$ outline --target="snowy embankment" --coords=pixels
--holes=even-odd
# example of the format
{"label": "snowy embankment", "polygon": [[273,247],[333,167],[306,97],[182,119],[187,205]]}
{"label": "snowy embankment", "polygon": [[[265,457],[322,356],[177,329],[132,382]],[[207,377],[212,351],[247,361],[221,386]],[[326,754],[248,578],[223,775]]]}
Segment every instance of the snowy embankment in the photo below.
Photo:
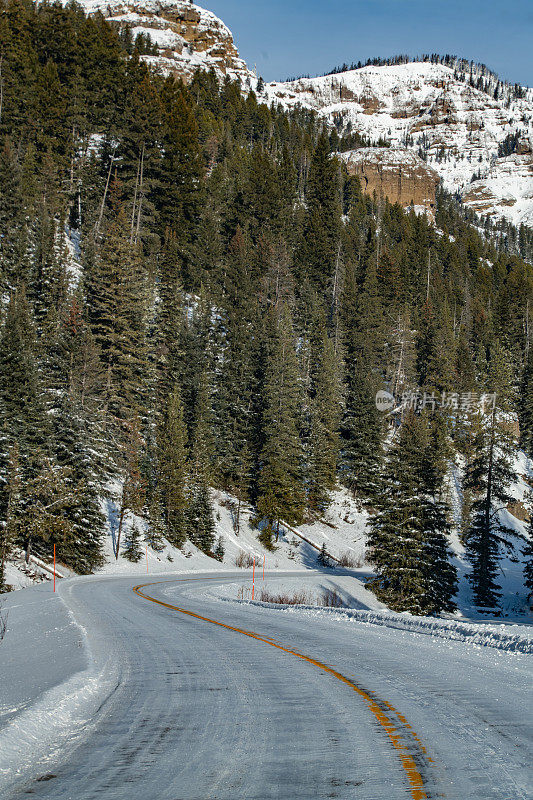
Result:
{"label": "snowy embankment", "polygon": [[326,608],[314,606],[293,606],[259,602],[261,601],[243,601],[270,608],[282,609],[286,611],[304,613],[310,616],[327,616],[336,621],[349,620],[356,622],[382,626],[476,645],[491,647],[506,651],[527,654],[533,653],[533,628],[524,633],[524,626],[514,625],[488,625],[436,618],[418,617],[407,614],[397,614],[392,612]]}
{"label": "snowy embankment", "polygon": [[[414,616],[406,612],[398,613],[389,610],[377,600],[358,578],[357,574],[340,576],[322,573],[300,579],[282,580],[269,580],[264,584],[258,579],[255,588],[255,599],[251,600],[250,589],[246,590],[242,598],[238,595],[236,583],[215,588],[209,593],[223,600],[254,605],[266,608],[339,622],[375,625],[448,640],[459,641],[479,647],[489,647],[516,653],[533,654],[533,626],[504,623],[500,624],[466,621],[457,619]],[[270,595],[280,594],[284,596],[303,593],[310,604],[289,604],[265,602],[260,599],[263,589]],[[320,605],[321,592],[335,590],[346,608],[331,608]]]}
{"label": "snowy embankment", "polygon": [[0,683],[0,797],[29,773],[46,772],[47,764],[53,762],[56,753],[74,747],[82,733],[86,731],[96,713],[119,682],[118,660],[94,638],[88,639],[86,630],[79,622],[78,611],[70,596],[71,581],[63,581],[54,595],[48,583],[6,596],[2,611],[7,614],[7,627],[5,639],[0,645],[2,679]]}

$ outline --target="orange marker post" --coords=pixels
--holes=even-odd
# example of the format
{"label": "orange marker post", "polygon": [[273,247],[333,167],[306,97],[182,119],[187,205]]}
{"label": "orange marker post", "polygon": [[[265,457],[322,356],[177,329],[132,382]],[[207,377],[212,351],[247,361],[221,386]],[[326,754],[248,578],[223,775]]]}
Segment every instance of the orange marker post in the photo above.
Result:
{"label": "orange marker post", "polygon": [[255,557],[254,555],[253,562],[253,571],[252,590],[252,601],[254,598],[254,593],[255,573]]}
{"label": "orange marker post", "polygon": [[148,565],[148,561],[147,544],[146,546],[146,559],[147,573],[148,575],[149,570]]}
{"label": "orange marker post", "polygon": [[54,560],[53,579],[53,591],[55,592],[56,572],[56,546],[55,543],[53,547],[54,553]]}

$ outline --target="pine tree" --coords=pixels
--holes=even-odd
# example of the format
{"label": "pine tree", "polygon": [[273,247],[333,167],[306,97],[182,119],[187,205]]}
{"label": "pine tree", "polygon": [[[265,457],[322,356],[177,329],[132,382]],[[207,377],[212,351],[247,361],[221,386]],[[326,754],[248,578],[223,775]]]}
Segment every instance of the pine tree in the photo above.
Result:
{"label": "pine tree", "polygon": [[210,402],[205,374],[201,380],[196,399],[193,434],[190,454],[189,467],[186,515],[186,529],[189,540],[205,553],[211,553],[215,540],[215,525],[213,513],[213,505],[209,488],[211,473],[210,410]]}
{"label": "pine tree", "polygon": [[521,446],[529,457],[533,458],[533,347],[530,347],[527,359],[524,366],[520,387],[519,406],[520,438],[520,442]]}
{"label": "pine tree", "polygon": [[301,521],[304,509],[304,490],[302,468],[302,450],[300,436],[302,392],[301,381],[296,355],[292,322],[289,310],[284,308],[279,319],[272,322],[273,328],[263,386],[265,406],[262,424],[263,445],[261,451],[257,506],[258,514],[267,520],[270,526],[275,525],[278,533],[280,522],[297,523]]}
{"label": "pine tree", "polygon": [[5,498],[3,498],[5,505],[5,518],[2,522],[1,530],[0,577],[0,593],[8,589],[5,579],[5,571],[6,563],[11,553],[14,544],[20,536],[19,526],[22,514],[21,495],[21,477],[18,446],[15,442],[10,451],[6,484],[4,488]]}
{"label": "pine tree", "polygon": [[339,449],[338,431],[340,419],[340,385],[338,373],[338,365],[332,342],[326,333],[325,319],[320,316],[315,322],[310,345],[309,392],[309,425],[310,429],[307,465],[307,482],[308,504],[313,510],[322,511],[329,505],[330,492],[335,488],[337,475],[337,464]]}
{"label": "pine tree", "polygon": [[34,331],[24,288],[20,288],[11,296],[0,340],[0,413],[4,448],[0,455],[2,462],[6,465],[9,446],[16,441],[19,448],[21,465],[24,471],[28,470],[34,474],[39,465],[36,461],[37,453],[46,451],[49,444],[50,428],[46,417],[39,377],[35,348]]}
{"label": "pine tree", "polygon": [[187,470],[187,434],[180,388],[177,383],[168,399],[166,414],[159,436],[158,458],[159,466],[159,489],[166,526],[166,538],[176,547],[180,547],[184,544],[186,536],[186,513],[187,501],[186,492]]}
{"label": "pine tree", "polygon": [[423,311],[417,345],[417,364],[419,376],[419,385],[429,391],[450,392],[454,387],[455,363],[455,344],[452,325],[447,304],[440,309],[440,313],[436,314],[429,300],[425,306]]}
{"label": "pine tree", "polygon": [[69,510],[74,498],[74,492],[70,485],[70,474],[68,469],[58,467],[48,458],[44,457],[41,462],[41,467],[34,477],[21,481],[21,498],[18,519],[18,527],[20,542],[25,548],[27,562],[34,549],[44,558],[51,558],[53,543],[58,545],[58,555],[62,559],[62,548],[69,549],[74,532]]}
{"label": "pine tree", "polygon": [[473,493],[472,516],[465,538],[467,553],[472,565],[472,572],[469,578],[472,584],[475,604],[481,608],[495,609],[501,595],[496,579],[501,547],[511,548],[513,531],[502,523],[498,512],[512,500],[507,489],[515,477],[512,467],[512,459],[515,440],[509,429],[507,416],[512,395],[512,379],[508,354],[497,343],[492,349],[489,367],[489,388],[496,396],[493,408],[480,409],[475,425],[474,448],[474,457],[467,467],[464,486]]}
{"label": "pine tree", "polygon": [[441,413],[427,415],[426,423],[428,428],[427,446],[424,454],[421,476],[424,494],[421,508],[424,526],[424,549],[423,553],[425,584],[423,604],[424,614],[437,614],[443,611],[453,612],[456,607],[454,599],[458,587],[456,566],[451,561],[452,553],[446,537],[449,531],[448,510],[442,495],[451,451],[447,430],[446,419]]}
{"label": "pine tree", "polygon": [[221,307],[215,334],[214,346],[221,357],[215,361],[215,381],[217,389],[213,396],[214,455],[216,460],[218,477],[223,488],[235,495],[241,502],[247,499],[250,490],[252,421],[254,379],[253,346],[259,334],[257,321],[258,309],[254,298],[251,272],[249,243],[239,228],[230,244],[228,263],[225,270]]}
{"label": "pine tree", "polygon": [[144,539],[147,545],[155,552],[160,552],[164,549],[165,543],[168,533],[165,519],[163,506],[159,490],[152,490],[148,510],[148,520],[144,535]]}
{"label": "pine tree", "polygon": [[[87,265],[87,299],[90,327],[96,344],[100,351],[105,371],[105,388],[104,409],[111,421],[128,419],[136,410],[140,414],[146,406],[146,283],[138,251],[130,242],[128,221],[124,208],[113,199],[115,211],[113,219],[105,233],[102,243],[94,257]],[[115,185],[113,192],[119,191]]]}
{"label": "pine tree", "polygon": [[182,349],[184,315],[181,280],[181,259],[177,240],[174,234],[168,231],[160,254],[158,274],[159,302],[156,311],[156,347],[157,403],[159,410],[164,409],[178,376],[183,356]]}
{"label": "pine tree", "polygon": [[339,201],[338,176],[338,162],[330,157],[330,147],[328,137],[325,130],[318,139],[311,161],[306,195],[307,211],[302,243],[298,257],[298,270],[302,282],[306,277],[319,292],[324,293],[326,289],[333,281],[335,269],[335,262],[339,246],[341,205]]}
{"label": "pine tree", "polygon": [[325,567],[329,567],[331,566],[327,551],[325,542],[323,542],[322,546],[317,558],[317,562],[320,566]]}
{"label": "pine tree", "polygon": [[161,162],[156,201],[156,206],[162,239],[168,230],[175,234],[183,256],[186,257],[187,249],[197,225],[200,208],[202,167],[198,137],[198,129],[190,96],[186,88],[170,77],[165,81],[161,95],[163,106],[163,157]]}
{"label": "pine tree", "polygon": [[225,551],[223,542],[223,538],[220,536],[217,541],[217,544],[214,550],[213,555],[218,561],[223,562],[224,556]]}
{"label": "pine tree", "polygon": [[142,441],[139,417],[133,416],[126,425],[126,436],[121,455],[121,480],[122,484],[120,496],[118,528],[114,548],[115,560],[119,558],[122,531],[126,519],[129,514],[142,514],[145,498],[145,482],[141,470],[141,461]]}
{"label": "pine tree", "polygon": [[377,372],[378,365],[382,363],[381,354],[384,343],[384,333],[380,322],[381,308],[373,271],[368,272],[362,294],[358,296],[354,272],[351,268],[347,273],[346,288],[342,310],[344,366],[344,404],[340,428],[340,447],[339,470],[341,482],[363,501],[373,503],[379,490],[379,479],[383,456],[382,448],[383,426],[382,417],[375,404],[375,395],[382,382]]}
{"label": "pine tree", "polygon": [[136,563],[140,561],[143,555],[143,550],[141,546],[141,535],[135,522],[129,529],[124,537],[124,543],[122,551],[122,556],[132,563]]}
{"label": "pine tree", "polygon": [[397,611],[408,610],[416,614],[438,613],[442,609],[450,610],[454,608],[452,599],[456,589],[455,571],[449,561],[449,551],[445,537],[447,526],[444,506],[435,496],[440,480],[434,454],[434,447],[427,416],[417,416],[412,410],[404,420],[396,440],[391,446],[384,471],[383,488],[378,512],[370,521],[369,554],[378,574],[373,583],[373,589],[378,597]]}
{"label": "pine tree", "polygon": [[522,554],[524,558],[523,569],[524,585],[529,591],[530,595],[533,595],[533,508],[530,512],[530,516],[527,531],[527,537],[526,542],[522,550]]}

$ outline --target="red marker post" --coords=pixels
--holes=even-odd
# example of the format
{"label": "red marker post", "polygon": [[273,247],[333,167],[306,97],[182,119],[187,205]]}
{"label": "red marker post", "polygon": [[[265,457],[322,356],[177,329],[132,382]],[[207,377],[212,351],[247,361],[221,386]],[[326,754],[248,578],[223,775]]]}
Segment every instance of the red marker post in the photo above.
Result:
{"label": "red marker post", "polygon": [[255,573],[255,557],[254,555],[253,562],[253,571],[252,590],[252,601],[254,598],[254,593]]}

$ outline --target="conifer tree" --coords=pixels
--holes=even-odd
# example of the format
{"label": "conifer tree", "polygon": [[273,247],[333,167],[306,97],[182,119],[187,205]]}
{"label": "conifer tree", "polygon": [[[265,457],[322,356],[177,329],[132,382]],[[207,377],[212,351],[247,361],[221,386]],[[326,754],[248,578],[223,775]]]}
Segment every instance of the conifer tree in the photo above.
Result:
{"label": "conifer tree", "polygon": [[526,542],[522,550],[522,554],[524,558],[523,567],[524,585],[529,590],[529,594],[533,596],[533,510],[531,510],[526,533],[527,537]]}
{"label": "conifer tree", "polygon": [[310,426],[307,473],[308,504],[312,509],[323,511],[329,503],[330,492],[335,488],[337,475],[337,464],[339,449],[338,431],[340,418],[340,390],[337,361],[332,342],[326,333],[324,317],[316,323],[310,349],[309,422]]}
{"label": "conifer tree", "polygon": [[180,370],[180,362],[183,355],[182,351],[183,329],[184,322],[180,264],[182,260],[180,256],[178,243],[176,236],[168,230],[159,259],[158,281],[159,291],[159,303],[157,308],[156,329],[157,404],[160,409],[164,409],[168,398],[172,391]]}
{"label": "conifer tree", "polygon": [[529,457],[533,458],[533,347],[530,347],[524,367],[520,386],[519,405],[520,439],[521,446]]}
{"label": "conifer tree", "polygon": [[298,257],[298,269],[301,280],[307,278],[322,294],[333,281],[335,269],[335,262],[339,246],[341,205],[339,200],[338,179],[338,165],[336,159],[330,158],[330,144],[325,130],[318,139],[311,161],[306,195],[307,211],[303,240]]}
{"label": "conifer tree", "polygon": [[301,521],[304,508],[304,491],[302,465],[302,450],[300,436],[302,391],[300,375],[296,356],[292,320],[289,310],[285,306],[279,319],[272,321],[272,338],[270,343],[263,388],[265,406],[262,424],[263,445],[261,451],[257,506],[259,515],[267,520],[270,527],[275,524],[277,537],[280,522],[296,523]]}
{"label": "conifer tree", "polygon": [[198,137],[198,128],[189,94],[186,88],[170,77],[166,80],[161,93],[164,135],[163,144],[163,155],[161,163],[156,202],[156,206],[162,238],[168,230],[174,233],[180,246],[182,255],[186,257],[187,249],[197,225],[200,208],[202,167]]}
{"label": "conifer tree", "polygon": [[14,544],[20,535],[19,530],[22,514],[21,474],[20,469],[18,445],[15,443],[10,450],[6,483],[3,488],[5,496],[2,503],[5,508],[5,518],[2,522],[0,530],[1,540],[0,545],[1,549],[0,558],[0,594],[8,588],[5,579],[5,569],[7,560],[11,553]]}
{"label": "conifer tree", "polygon": [[512,395],[512,377],[508,353],[496,343],[492,350],[489,364],[488,387],[496,395],[493,407],[480,408],[475,424],[474,455],[467,467],[465,486],[473,495],[471,520],[465,538],[467,553],[472,565],[472,572],[469,578],[473,586],[474,601],[478,607],[490,609],[495,608],[501,595],[496,579],[501,547],[512,548],[512,530],[503,524],[499,515],[500,510],[510,502],[509,487],[515,476],[512,467],[512,458],[515,441],[509,428],[507,415]]}
{"label": "conifer tree", "polygon": [[249,243],[239,228],[230,244],[228,263],[225,270],[221,308],[215,333],[214,347],[221,355],[221,359],[214,362],[216,391],[213,395],[214,453],[217,465],[217,478],[222,486],[237,497],[239,504],[249,497],[252,463],[253,394],[255,385],[254,366],[254,350],[259,334],[257,316],[259,312],[254,295],[249,254]]}
{"label": "conifer tree", "polygon": [[431,438],[427,416],[417,416],[412,410],[406,417],[389,452],[384,471],[383,488],[378,513],[370,520],[369,553],[378,575],[373,583],[373,589],[378,597],[396,610],[408,610],[416,614],[438,613],[442,609],[452,610],[454,606],[452,599],[456,588],[455,571],[449,561],[449,552],[445,537],[447,525],[443,504],[435,496],[439,480],[434,454],[434,443]]}
{"label": "conifer tree", "polygon": [[[142,412],[146,405],[146,311],[147,305],[146,284],[138,252],[130,242],[128,222],[124,208],[113,198],[114,216],[94,257],[87,265],[87,300],[91,332],[100,351],[105,371],[105,386],[104,409],[111,420],[127,420],[135,411]],[[118,189],[116,185],[113,190],[115,198]]]}
{"label": "conifer tree", "polygon": [[121,469],[121,491],[120,495],[118,527],[114,548],[115,559],[118,560],[120,552],[121,535],[126,518],[129,514],[142,514],[145,500],[145,482],[141,470],[141,462],[142,440],[140,429],[140,422],[138,416],[133,416],[126,425],[126,436],[121,455],[122,462]]}
{"label": "conifer tree", "polygon": [[324,541],[320,550],[317,558],[317,562],[320,566],[325,567],[329,567],[331,566],[327,551],[325,542]]}
{"label": "conifer tree", "polygon": [[46,418],[39,378],[35,349],[34,331],[24,288],[20,287],[12,296],[9,303],[5,321],[0,339],[0,414],[4,445],[4,451],[0,455],[5,465],[7,461],[7,448],[16,441],[19,447],[21,464],[24,470],[31,469],[31,464],[35,462],[37,452],[46,450],[49,443],[50,427]]}
{"label": "conifer tree", "polygon": [[222,537],[220,536],[217,541],[216,547],[213,552],[213,556],[219,561],[222,562],[223,560],[225,551]]}
{"label": "conifer tree", "polygon": [[[375,403],[375,396],[381,381],[375,371],[380,361],[376,352],[372,352],[372,347],[384,341],[380,322],[373,320],[373,313],[380,313],[380,303],[375,286],[373,273],[368,274],[362,297],[358,296],[353,268],[347,271],[346,285],[342,313],[344,365],[344,404],[340,428],[340,456],[339,460],[340,478],[343,484],[364,501],[374,502],[379,488],[379,478],[383,455],[382,451],[383,421]],[[367,322],[371,325],[379,325],[379,331],[366,330]]]}
{"label": "conifer tree", "polygon": [[21,480],[21,505],[18,517],[18,529],[21,543],[26,551],[26,562],[35,549],[41,556],[50,557],[53,543],[59,546],[59,557],[62,557],[62,548],[70,548],[73,532],[73,525],[70,518],[69,509],[74,497],[74,492],[70,485],[69,469],[57,467],[49,458],[43,457],[40,468],[33,477]]}
{"label": "conifer tree", "polygon": [[186,512],[187,502],[186,491],[187,469],[187,436],[183,405],[179,385],[175,384],[173,391],[168,399],[166,413],[159,437],[158,457],[159,469],[159,492],[166,525],[166,537],[170,543],[177,547],[182,547],[186,537]]}
{"label": "conifer tree", "polygon": [[122,551],[122,556],[132,563],[136,563],[140,561],[143,555],[143,551],[141,545],[141,535],[135,522],[129,529],[124,537],[124,543]]}
{"label": "conifer tree", "polygon": [[419,385],[428,390],[443,392],[450,392],[454,387],[455,363],[455,345],[452,326],[448,308],[446,303],[437,315],[430,302],[427,301],[423,311],[417,345],[417,364],[419,376]]}
{"label": "conifer tree", "polygon": [[213,514],[213,506],[210,493],[211,463],[210,416],[210,401],[205,374],[201,380],[195,403],[194,425],[189,464],[186,516],[186,526],[188,539],[204,552],[211,554],[215,540],[215,524]]}
{"label": "conifer tree", "polygon": [[156,552],[161,552],[164,548],[166,539],[168,534],[161,497],[159,490],[156,489],[151,492],[148,508],[148,518],[147,525],[145,530],[144,539],[147,545]]}

